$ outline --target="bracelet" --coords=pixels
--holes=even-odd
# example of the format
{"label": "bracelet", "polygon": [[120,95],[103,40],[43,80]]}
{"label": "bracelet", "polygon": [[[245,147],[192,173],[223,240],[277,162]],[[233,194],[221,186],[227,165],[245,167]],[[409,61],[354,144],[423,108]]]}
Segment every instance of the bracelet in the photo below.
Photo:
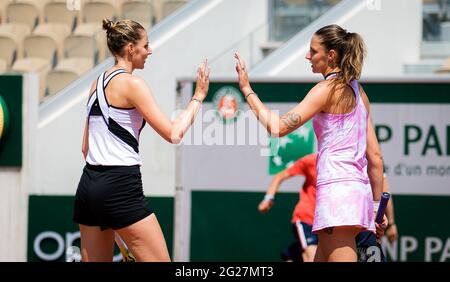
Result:
{"label": "bracelet", "polygon": [[202,101],[198,99],[193,97],[191,100],[192,101],[196,101],[200,103],[201,105],[202,103]]}
{"label": "bracelet", "polygon": [[247,100],[249,96],[253,94],[256,95],[256,93],[255,92],[251,92],[246,95],[245,96],[246,101]]}
{"label": "bracelet", "polygon": [[268,194],[267,193],[264,197],[263,201],[274,201],[274,195]]}

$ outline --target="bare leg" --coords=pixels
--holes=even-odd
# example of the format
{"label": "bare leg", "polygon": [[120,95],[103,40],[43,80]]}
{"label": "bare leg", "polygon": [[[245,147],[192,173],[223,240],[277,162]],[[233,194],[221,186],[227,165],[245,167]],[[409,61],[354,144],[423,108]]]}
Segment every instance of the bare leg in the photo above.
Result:
{"label": "bare leg", "polygon": [[80,230],[81,244],[81,253],[83,262],[111,262],[113,258],[114,246],[114,231],[110,229],[105,230],[101,231],[100,227],[96,226],[88,226],[80,224],[79,226]]}
{"label": "bare leg", "polygon": [[339,227],[335,227],[328,229],[322,230],[318,232],[319,244],[324,261],[331,262],[357,262],[357,255],[356,248],[355,237],[361,229],[353,226],[341,226]]}
{"label": "bare leg", "polygon": [[151,213],[151,215],[129,226],[115,230],[125,242],[137,261],[150,261],[169,262],[170,259],[165,240],[162,231],[155,215]]}
{"label": "bare leg", "polygon": [[307,247],[302,254],[304,262],[313,262],[317,248],[317,245],[309,245],[311,246],[307,246]]}
{"label": "bare leg", "polygon": [[325,260],[322,250],[320,240],[317,246],[317,249],[315,253],[314,260],[314,262],[325,262]]}

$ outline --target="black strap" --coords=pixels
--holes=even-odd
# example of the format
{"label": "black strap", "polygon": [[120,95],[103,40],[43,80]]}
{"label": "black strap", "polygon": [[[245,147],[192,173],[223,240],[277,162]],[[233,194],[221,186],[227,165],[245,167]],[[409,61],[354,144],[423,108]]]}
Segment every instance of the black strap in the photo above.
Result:
{"label": "black strap", "polygon": [[330,77],[332,75],[336,75],[341,73],[339,72],[332,72],[328,73],[327,75],[325,75],[324,79],[327,80],[329,76]]}
{"label": "black strap", "polygon": [[143,117],[143,121],[141,127],[139,131],[139,135],[140,133],[144,127],[146,123],[146,121]]}
{"label": "black strap", "polygon": [[139,153],[139,146],[138,142],[134,136],[128,131],[122,127],[115,121],[113,119],[109,118],[108,130],[115,135],[121,140],[133,148],[133,150],[137,153]]}
{"label": "black strap", "polygon": [[122,69],[114,70],[105,80],[104,77],[105,73],[100,74],[100,79],[104,78],[103,79],[103,83],[98,82],[96,92],[96,99],[90,111],[90,115],[101,115],[103,118],[107,126],[109,131],[132,148],[136,153],[139,153],[138,145],[138,140],[128,131],[121,126],[115,121],[110,117],[108,113],[103,112],[101,103],[103,103],[103,107],[109,109],[110,106],[106,98],[105,92],[105,88],[111,80],[113,78],[117,75],[121,73],[125,73],[126,71]]}
{"label": "black strap", "polygon": [[96,99],[91,107],[89,112],[89,116],[102,116],[102,113],[98,103],[98,100]]}

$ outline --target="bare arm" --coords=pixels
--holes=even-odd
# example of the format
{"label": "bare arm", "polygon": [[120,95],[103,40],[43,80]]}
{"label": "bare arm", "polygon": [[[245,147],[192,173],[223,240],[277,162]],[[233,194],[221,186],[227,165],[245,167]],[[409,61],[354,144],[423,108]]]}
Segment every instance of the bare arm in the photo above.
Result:
{"label": "bare arm", "polygon": [[235,54],[236,62],[236,70],[238,75],[241,91],[247,99],[248,104],[258,119],[272,136],[283,136],[288,134],[296,129],[305,123],[317,113],[323,110],[327,103],[328,84],[326,81],[320,83],[315,86],[298,105],[282,116],[281,117],[267,108],[256,95],[251,94],[249,93],[254,93],[250,85],[245,67],[245,64],[239,54]]}
{"label": "bare arm", "polygon": [[86,160],[87,154],[89,149],[88,134],[88,130],[89,126],[88,119],[86,119],[84,131],[82,145],[82,153],[85,160]]}
{"label": "bare arm", "polygon": [[[282,182],[292,177],[287,171],[288,170],[283,170],[283,171],[275,175],[266,193],[266,195],[268,195],[275,196]],[[263,199],[260,203],[258,207],[258,210],[263,213],[266,213],[273,205],[273,199],[271,200]]]}
{"label": "bare arm", "polygon": [[[309,120],[316,114],[322,110],[326,102],[324,98],[325,96],[320,94],[323,90],[323,85],[318,84],[313,88],[299,104],[285,114],[280,116],[268,109],[260,100],[256,95],[250,95],[247,100],[250,107],[258,119],[272,136],[279,137],[285,136],[301,126]],[[247,92],[243,91],[244,95]]]}
{"label": "bare arm", "polygon": [[[391,193],[391,197],[388,202],[386,210],[386,215],[389,223],[385,232],[388,238],[388,239],[391,243],[398,239],[398,234],[397,227],[396,225],[394,215],[394,209],[392,195]],[[388,180],[386,176],[384,176],[383,188],[383,192],[390,192],[390,190]]]}
{"label": "bare arm", "polygon": [[[388,219],[389,223],[389,225],[391,225],[395,223],[394,214],[393,203],[392,194],[391,197],[389,201],[388,202],[386,209],[386,215]],[[388,192],[389,194],[390,190],[388,180],[386,176],[384,176],[383,179],[383,192]]]}
{"label": "bare arm", "polygon": [[[362,98],[368,113],[367,138],[367,144],[366,153],[368,161],[368,175],[370,180],[372,191],[374,201],[379,202],[381,198],[381,194],[383,189],[383,161],[380,147],[373,127],[370,112],[370,106],[368,98],[366,94],[361,87],[361,98]],[[383,221],[381,224],[375,223],[376,229],[377,242],[381,244],[381,238],[384,234],[388,221],[386,215],[383,216]],[[376,212],[376,209],[373,210]]]}
{"label": "bare arm", "polygon": [[[86,119],[85,124],[83,136],[82,145],[82,153],[85,160],[86,160],[87,155],[89,148],[89,120],[88,122],[89,117],[89,115]],[[97,83],[97,79],[96,81],[95,79],[91,85],[89,98],[93,93]]]}
{"label": "bare arm", "polygon": [[198,70],[196,89],[193,98],[184,111],[180,113],[176,119],[172,122],[162,111],[155,100],[150,90],[143,79],[134,76],[131,81],[131,88],[129,92],[130,94],[128,98],[129,102],[136,107],[139,112],[143,115],[145,119],[160,136],[170,143],[174,144],[178,144],[195,119],[203,101],[207,94],[209,85],[209,70],[207,70],[207,60],[201,64]]}
{"label": "bare arm", "polygon": [[277,192],[281,183],[288,179],[292,177],[287,171],[288,170],[283,170],[283,171],[275,175],[266,193],[267,194],[275,196]]}
{"label": "bare arm", "polygon": [[374,201],[380,201],[383,188],[383,164],[381,151],[375,132],[373,128],[372,122],[370,114],[370,108],[368,99],[364,91],[361,91],[361,96],[364,102],[369,113],[368,123],[367,130],[367,146],[366,153],[368,161],[368,174],[370,181],[372,189],[373,197]]}

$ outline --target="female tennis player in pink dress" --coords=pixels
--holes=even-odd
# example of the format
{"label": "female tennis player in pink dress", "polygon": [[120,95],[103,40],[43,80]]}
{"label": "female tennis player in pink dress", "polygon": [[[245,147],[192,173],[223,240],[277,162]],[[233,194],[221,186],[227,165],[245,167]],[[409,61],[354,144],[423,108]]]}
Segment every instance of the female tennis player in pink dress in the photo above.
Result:
{"label": "female tennis player in pink dress", "polygon": [[[312,37],[309,51],[306,57],[311,63],[312,71],[323,75],[324,80],[316,84],[298,105],[281,117],[269,110],[260,100],[250,85],[245,64],[239,54],[235,54],[237,71],[241,90],[254,113],[272,136],[284,136],[314,117],[313,125],[318,141],[317,176],[316,206],[313,231],[318,234],[319,242],[314,261],[357,261],[355,237],[362,230],[375,231],[374,215],[381,196],[383,179],[383,169],[381,152],[371,123],[369,101],[364,91],[357,81],[361,74],[365,50],[364,42],[358,34],[348,32],[337,25],[329,25],[318,30]],[[382,229],[387,223],[386,217],[383,224],[375,227]],[[281,91],[278,95],[284,95]]]}

